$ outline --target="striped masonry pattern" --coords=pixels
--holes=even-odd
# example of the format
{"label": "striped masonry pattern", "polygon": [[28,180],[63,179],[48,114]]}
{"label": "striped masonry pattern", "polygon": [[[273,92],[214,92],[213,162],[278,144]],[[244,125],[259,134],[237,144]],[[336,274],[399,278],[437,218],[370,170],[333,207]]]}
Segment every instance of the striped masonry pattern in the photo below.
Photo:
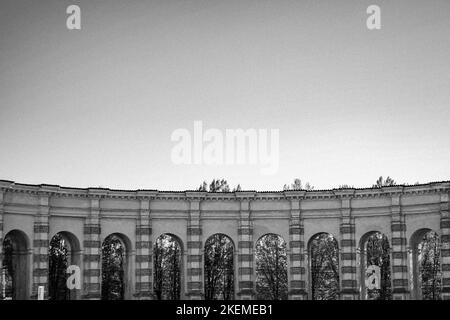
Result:
{"label": "striped masonry pattern", "polygon": [[135,297],[143,299],[147,299],[152,298],[153,290],[153,279],[152,270],[153,260],[152,262],[153,254],[153,248],[151,239],[152,229],[148,223],[148,219],[144,220],[141,220],[141,225],[137,226],[136,231],[136,256],[135,260],[136,276]]}
{"label": "striped masonry pattern", "polygon": [[441,295],[442,299],[446,300],[450,300],[450,213],[449,206],[448,202],[441,204],[441,219],[440,223],[441,233],[441,260],[442,282],[442,288]]}
{"label": "striped masonry pattern", "polygon": [[355,225],[353,219],[346,217],[344,217],[340,227],[341,239],[339,246],[341,254],[339,263],[341,276],[340,277],[341,286],[340,290],[342,299],[355,299],[359,296],[359,292],[357,280],[356,263],[356,250],[355,229]]}
{"label": "striped masonry pattern", "polygon": [[[0,266],[3,266],[3,236],[4,238],[3,229],[3,211],[4,213],[3,206],[3,193],[0,189]],[[2,295],[2,291],[0,291],[0,297],[3,298]],[[0,289],[4,289],[2,288],[1,287],[1,283],[0,285]],[[1,271],[1,267],[0,269]]]}
{"label": "striped masonry pattern", "polygon": [[100,263],[101,259],[101,243],[100,234],[101,230],[98,217],[89,217],[84,226],[84,236],[86,240],[84,242],[84,285],[85,299],[99,299],[101,295],[101,267]]}
{"label": "striped masonry pattern", "polygon": [[201,242],[202,231],[200,223],[200,215],[199,211],[191,211],[189,222],[187,229],[187,266],[186,270],[187,286],[187,296],[191,299],[201,299],[203,296],[203,271],[202,240]]}
{"label": "striped masonry pattern", "polygon": [[404,217],[397,215],[393,215],[391,225],[392,238],[391,241],[391,254],[392,276],[391,274],[392,281],[393,299],[405,299],[405,297],[409,292],[407,265],[408,257],[407,250],[406,229],[406,225],[404,222]]}
{"label": "striped masonry pattern", "polygon": [[44,299],[48,298],[48,271],[49,273],[48,264],[48,257],[49,235],[49,231],[48,216],[42,215],[36,217],[36,220],[34,224],[33,254],[33,275],[32,296],[37,298],[38,292],[38,286],[44,286]]}
{"label": "striped masonry pattern", "polygon": [[289,259],[289,276],[290,274],[289,283],[289,299],[306,299],[305,280],[306,274],[304,254],[305,247],[304,240],[304,231],[303,227],[302,222],[299,218],[295,218],[291,217],[290,221],[289,234],[289,246],[290,250]]}
{"label": "striped masonry pattern", "polygon": [[238,271],[238,296],[242,299],[251,299],[254,295],[254,291],[255,273],[253,259],[254,261],[253,242],[253,228],[250,220],[244,217],[245,218],[241,218],[240,223],[238,229]]}

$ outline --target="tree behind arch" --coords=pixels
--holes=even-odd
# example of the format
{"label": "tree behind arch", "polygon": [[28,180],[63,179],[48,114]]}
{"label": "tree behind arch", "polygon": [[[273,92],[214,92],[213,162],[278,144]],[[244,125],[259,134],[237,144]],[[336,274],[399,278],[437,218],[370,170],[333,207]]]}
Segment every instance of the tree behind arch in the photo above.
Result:
{"label": "tree behind arch", "polygon": [[205,244],[204,256],[205,262],[204,268],[205,274],[205,300],[230,300],[234,298],[234,283],[233,260],[233,244],[228,236],[221,234],[215,234],[208,239]]}
{"label": "tree behind arch", "polygon": [[311,274],[311,282],[312,300],[337,300],[339,297],[339,266],[338,247],[336,239],[331,234],[323,233],[317,235],[312,239],[310,244]]}
{"label": "tree behind arch", "polygon": [[103,300],[120,300],[124,299],[124,272],[123,268],[124,264],[124,256],[125,250],[124,246],[118,237],[114,236],[108,236],[103,243],[102,248],[102,288],[101,292]]}
{"label": "tree behind arch", "polygon": [[440,258],[439,237],[435,232],[429,231],[424,236],[418,247],[420,263],[419,268],[421,282],[422,298],[424,300],[439,300],[441,292]]}
{"label": "tree behind arch", "polygon": [[49,250],[49,300],[68,300],[71,296],[66,284],[67,278],[68,256],[67,258],[68,251],[63,238],[60,234],[56,234],[50,241]]}
{"label": "tree behind arch", "polygon": [[367,239],[366,246],[366,262],[367,266],[371,265],[375,265],[380,267],[380,289],[368,290],[368,299],[387,300],[392,299],[391,283],[390,262],[390,252],[389,239],[383,234],[378,232],[373,234]]}
{"label": "tree behind arch", "polygon": [[[3,241],[3,259],[2,268],[5,273],[5,296],[1,298],[4,299],[7,297],[14,298],[15,288],[16,285],[14,279],[13,256],[13,242],[7,235]],[[2,288],[1,287],[3,293],[3,286]]]}
{"label": "tree behind arch", "polygon": [[180,300],[181,283],[180,279],[181,273],[181,246],[175,238],[168,234],[164,234],[157,238],[154,251],[154,291],[157,300]]}
{"label": "tree behind arch", "polygon": [[287,264],[287,260],[286,243],[281,236],[273,234],[268,234],[259,239],[256,245],[256,266],[257,276],[256,283],[257,299],[266,300],[283,300],[288,298],[288,287]]}

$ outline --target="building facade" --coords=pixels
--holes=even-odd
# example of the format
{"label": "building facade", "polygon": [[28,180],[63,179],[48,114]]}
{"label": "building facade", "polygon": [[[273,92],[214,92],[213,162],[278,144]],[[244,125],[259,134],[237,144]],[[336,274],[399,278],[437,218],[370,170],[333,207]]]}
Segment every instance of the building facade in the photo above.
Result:
{"label": "building facade", "polygon": [[253,299],[255,295],[255,242],[265,234],[278,234],[287,241],[289,299],[311,299],[308,247],[309,239],[320,233],[330,233],[337,239],[339,246],[340,299],[364,299],[364,269],[361,265],[361,257],[364,253],[363,240],[374,232],[384,233],[390,241],[391,280],[394,299],[419,299],[417,256],[417,243],[426,231],[434,230],[440,238],[441,295],[443,299],[450,299],[450,182],[439,182],[422,185],[359,189],[340,189],[317,191],[306,191],[209,193],[200,191],[168,192],[149,190],[126,191],[97,188],[80,189],[50,185],[30,185],[0,180],[0,241],[8,235],[16,251],[15,268],[20,275],[17,281],[18,299],[36,299],[38,287],[48,285],[48,256],[49,240],[57,233],[62,234],[70,245],[70,263],[81,268],[81,288],[73,297],[77,299],[99,299],[101,291],[101,244],[111,233],[121,238],[126,248],[125,281],[125,299],[151,299],[153,295],[153,243],[162,234],[170,234],[179,238],[182,248],[182,299],[202,299],[204,294],[203,265],[203,250],[206,239],[217,232],[231,237],[235,247],[235,299]]}

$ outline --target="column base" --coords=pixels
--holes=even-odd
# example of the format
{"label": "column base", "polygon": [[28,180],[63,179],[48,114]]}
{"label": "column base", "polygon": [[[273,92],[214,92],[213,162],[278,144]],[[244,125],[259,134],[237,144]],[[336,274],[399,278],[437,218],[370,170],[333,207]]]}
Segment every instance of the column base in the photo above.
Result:
{"label": "column base", "polygon": [[155,300],[155,297],[153,293],[153,292],[148,291],[150,292],[140,292],[136,293],[133,295],[136,300]]}
{"label": "column base", "polygon": [[395,300],[409,300],[410,298],[410,293],[407,289],[401,288],[395,288],[392,293],[392,299]]}
{"label": "column base", "polygon": [[450,287],[444,286],[442,288],[441,295],[441,299],[444,300],[450,300]]}
{"label": "column base", "polygon": [[359,300],[360,298],[360,294],[359,290],[355,289],[346,289],[340,291],[340,300]]}
{"label": "column base", "polygon": [[199,291],[193,291],[185,294],[185,295],[188,300],[204,300],[204,296],[203,292]]}
{"label": "column base", "polygon": [[101,300],[101,294],[99,293],[88,293],[82,296],[83,301],[84,300]]}
{"label": "column base", "polygon": [[291,289],[288,293],[288,299],[291,300],[307,300],[307,292],[303,289]]}
{"label": "column base", "polygon": [[[38,294],[34,294],[30,296],[30,300],[38,300]],[[44,296],[44,300],[49,300],[49,296],[45,294]]]}
{"label": "column base", "polygon": [[256,292],[252,289],[241,289],[237,294],[238,299],[241,300],[254,300],[256,296]]}

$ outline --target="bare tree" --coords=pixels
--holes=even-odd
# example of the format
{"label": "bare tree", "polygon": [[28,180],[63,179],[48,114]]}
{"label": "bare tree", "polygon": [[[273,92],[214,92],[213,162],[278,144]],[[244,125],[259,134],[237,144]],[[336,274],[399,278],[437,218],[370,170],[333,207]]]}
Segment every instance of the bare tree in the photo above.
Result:
{"label": "bare tree", "polygon": [[204,257],[205,261],[204,269],[205,285],[205,300],[230,300],[234,298],[234,284],[233,261],[233,253],[234,249],[230,238],[223,234],[214,234],[205,243]]}
{"label": "bare tree", "polygon": [[239,185],[238,183],[237,187],[234,188],[233,191],[234,192],[242,191],[240,183]]}
{"label": "bare tree", "polygon": [[164,234],[157,238],[155,245],[154,252],[154,292],[157,300],[180,300],[181,282],[180,278],[181,272],[181,247],[178,241],[172,236],[168,234]]}
{"label": "bare tree", "polygon": [[312,190],[315,188],[308,182],[306,183],[303,188],[302,182],[300,179],[296,178],[292,184],[286,184],[283,186],[283,190]]}
{"label": "bare tree", "polygon": [[287,261],[286,243],[281,236],[273,234],[268,234],[259,239],[256,245],[256,266],[257,276],[256,283],[257,299],[266,300],[282,300],[287,299],[288,295]]}
{"label": "bare tree", "polygon": [[63,238],[60,234],[56,234],[50,241],[49,252],[49,299],[52,300],[68,300],[70,297],[70,293],[66,285],[67,275],[66,271],[68,266],[68,250],[65,244],[65,240]]}
{"label": "bare tree", "polygon": [[16,276],[13,264],[13,260],[14,250],[13,242],[9,236],[6,236],[3,241],[3,259],[2,268],[5,273],[5,287],[1,290],[5,289],[5,296],[1,299],[10,298],[15,299],[17,295],[16,288]]}
{"label": "bare tree", "polygon": [[317,235],[312,239],[310,244],[311,268],[311,280],[312,300],[337,300],[339,297],[339,268],[338,245],[336,239],[330,234],[322,233]]}
{"label": "bare tree", "polygon": [[383,234],[378,232],[371,235],[367,240],[365,245],[366,249],[366,262],[367,266],[371,265],[375,265],[380,267],[380,288],[378,289],[367,290],[368,296],[369,299],[384,300],[388,300],[392,299],[391,283],[390,262],[390,248],[388,238]]}
{"label": "bare tree", "polygon": [[[204,182],[199,186],[198,191],[219,192],[230,192],[230,187],[226,179],[213,179],[209,185],[208,185],[206,181],[202,181]],[[233,192],[237,191],[241,191],[241,187],[239,183],[233,190]]]}
{"label": "bare tree", "polygon": [[114,235],[109,235],[102,244],[102,289],[101,295],[103,300],[124,300],[124,272],[123,268],[124,262],[124,253],[125,248],[119,238]]}
{"label": "bare tree", "polygon": [[426,233],[422,241],[419,245],[419,253],[420,263],[419,268],[421,283],[422,299],[427,300],[439,300],[441,292],[440,258],[439,237],[435,232],[429,231],[431,232]]}
{"label": "bare tree", "polygon": [[381,175],[376,182],[377,183],[372,186],[374,188],[380,188],[386,186],[393,186],[397,184],[392,178],[388,176],[386,179],[383,179],[383,178]]}

